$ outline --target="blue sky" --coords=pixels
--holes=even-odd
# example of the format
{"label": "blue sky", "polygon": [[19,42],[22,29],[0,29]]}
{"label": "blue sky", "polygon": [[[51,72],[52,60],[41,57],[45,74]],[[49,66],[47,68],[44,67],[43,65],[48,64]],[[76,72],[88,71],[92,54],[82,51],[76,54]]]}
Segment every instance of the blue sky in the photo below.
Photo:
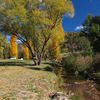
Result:
{"label": "blue sky", "polygon": [[82,24],[86,18],[88,16],[86,15],[92,14],[94,16],[98,15],[99,17],[100,15],[100,0],[72,0],[73,2],[73,3],[75,10],[75,16],[73,18],[69,18],[65,16],[63,19],[63,23],[62,24],[65,32],[77,31],[81,30],[79,29],[82,28]]}

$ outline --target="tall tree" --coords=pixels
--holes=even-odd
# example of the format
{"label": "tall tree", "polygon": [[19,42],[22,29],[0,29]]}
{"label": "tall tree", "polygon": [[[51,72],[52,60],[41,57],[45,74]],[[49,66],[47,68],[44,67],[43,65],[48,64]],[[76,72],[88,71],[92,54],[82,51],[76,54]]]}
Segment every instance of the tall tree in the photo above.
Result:
{"label": "tall tree", "polygon": [[24,59],[27,59],[28,61],[29,57],[29,50],[27,46],[25,44],[24,49]]}
{"label": "tall tree", "polygon": [[49,53],[52,59],[60,61],[62,57],[61,56],[61,43],[64,42],[65,33],[62,27],[62,25],[60,25],[56,27],[52,38],[51,41],[51,43],[49,49]]}
{"label": "tall tree", "polygon": [[6,36],[1,33],[0,34],[0,58],[8,58],[9,56],[9,46]]}
{"label": "tall tree", "polygon": [[10,56],[13,58],[18,58],[18,52],[17,41],[16,43],[17,38],[16,35],[12,34],[11,36],[10,43]]}
{"label": "tall tree", "polygon": [[[74,10],[73,5],[71,1],[72,0],[44,0],[40,2],[41,1],[35,0],[12,0],[14,1],[10,0],[0,0],[2,4],[1,5],[0,10],[0,14],[4,15],[6,20],[5,25],[4,31],[7,30],[7,32],[14,33],[12,32],[16,33],[16,35],[29,49],[31,53],[32,57],[35,63],[34,57],[37,59],[38,63],[39,64],[40,64],[43,57],[45,51],[50,39],[51,39],[53,34],[54,34],[55,27],[59,26],[61,24],[63,15],[66,14],[71,13],[72,17],[73,16]],[[31,40],[32,42],[33,48],[34,46],[33,51],[28,41]]]}
{"label": "tall tree", "polygon": [[78,52],[83,54],[86,55],[92,55],[93,54],[92,49],[92,45],[91,47],[90,42],[87,37],[83,36],[81,33],[69,32],[70,33],[66,33],[64,45],[64,48],[67,48],[67,51],[74,53],[77,52],[78,54]]}
{"label": "tall tree", "polygon": [[84,29],[83,27],[82,32],[87,38],[88,36],[89,41],[90,39],[91,45],[92,45],[95,52],[100,52],[100,16],[94,16],[94,17],[90,15],[86,18],[86,19],[84,23],[83,22]]}

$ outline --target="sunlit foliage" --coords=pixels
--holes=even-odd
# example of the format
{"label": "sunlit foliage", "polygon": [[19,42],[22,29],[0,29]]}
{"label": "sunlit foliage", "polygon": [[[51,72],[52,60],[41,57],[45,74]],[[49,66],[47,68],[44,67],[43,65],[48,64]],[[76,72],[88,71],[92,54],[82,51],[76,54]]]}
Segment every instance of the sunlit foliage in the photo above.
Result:
{"label": "sunlit foliage", "polygon": [[29,50],[27,46],[24,46],[24,59],[29,59]]}
{"label": "sunlit foliage", "polygon": [[10,56],[13,58],[18,58],[18,54],[17,45],[17,41],[16,43],[17,37],[13,34],[11,35],[10,44]]}
{"label": "sunlit foliage", "polygon": [[4,36],[1,32],[0,34],[0,58],[5,58],[9,57],[9,45],[5,35]]}

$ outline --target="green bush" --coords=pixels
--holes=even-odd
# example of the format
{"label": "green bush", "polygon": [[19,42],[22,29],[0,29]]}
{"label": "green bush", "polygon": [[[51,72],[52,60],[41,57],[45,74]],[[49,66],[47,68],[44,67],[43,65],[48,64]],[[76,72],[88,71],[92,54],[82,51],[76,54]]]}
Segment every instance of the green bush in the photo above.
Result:
{"label": "green bush", "polygon": [[100,54],[99,53],[95,55],[93,61],[92,67],[89,74],[89,79],[93,80],[97,83],[100,84]]}
{"label": "green bush", "polygon": [[98,52],[94,57],[93,61],[94,69],[98,71],[100,71],[100,66],[99,68],[100,64],[100,54]]}
{"label": "green bush", "polygon": [[93,60],[91,56],[83,56],[81,55],[77,57],[75,63],[75,65],[78,71],[86,71],[84,70],[89,69],[92,64]]}
{"label": "green bush", "polygon": [[68,56],[63,58],[62,60],[62,64],[64,68],[67,73],[74,73],[76,69],[75,66],[75,61],[76,57],[75,56],[71,54],[72,55],[68,55]]}
{"label": "green bush", "polygon": [[93,61],[92,56],[85,56],[72,54],[68,56],[63,58],[62,63],[64,71],[63,73],[64,73],[67,77],[69,73],[70,77],[72,76],[74,79],[75,77],[79,79],[82,78],[80,79],[87,78],[88,77],[89,71],[91,68],[92,63]]}
{"label": "green bush", "polygon": [[78,49],[81,53],[81,54],[85,56],[89,56],[93,55],[93,52],[90,42],[86,37],[83,36],[79,38],[77,43]]}

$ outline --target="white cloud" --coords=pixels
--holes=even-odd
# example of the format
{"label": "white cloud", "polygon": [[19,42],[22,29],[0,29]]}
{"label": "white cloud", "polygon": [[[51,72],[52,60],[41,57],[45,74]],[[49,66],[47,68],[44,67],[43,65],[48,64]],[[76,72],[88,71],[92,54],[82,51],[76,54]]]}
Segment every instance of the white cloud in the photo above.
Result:
{"label": "white cloud", "polygon": [[17,39],[17,43],[21,43],[21,41]]}
{"label": "white cloud", "polygon": [[41,2],[42,2],[42,0],[38,0]]}
{"label": "white cloud", "polygon": [[75,29],[75,31],[77,31],[83,29],[83,26],[81,24],[79,27],[78,25]]}

